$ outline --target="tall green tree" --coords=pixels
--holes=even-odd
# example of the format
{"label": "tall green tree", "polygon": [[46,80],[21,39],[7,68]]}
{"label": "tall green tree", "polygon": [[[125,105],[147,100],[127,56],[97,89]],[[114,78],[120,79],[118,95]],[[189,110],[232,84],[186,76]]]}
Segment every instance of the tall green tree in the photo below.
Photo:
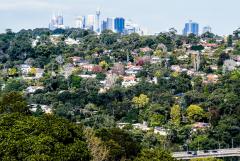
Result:
{"label": "tall green tree", "polygon": [[23,97],[21,93],[17,92],[10,92],[8,93],[7,93],[3,95],[1,100],[0,103],[0,113],[15,113],[13,112],[27,113],[29,111],[27,105],[27,104]]}
{"label": "tall green tree", "polygon": [[204,111],[200,106],[196,105],[191,105],[187,108],[186,112],[188,120],[193,123],[193,122],[200,121],[205,117],[205,113]]}
{"label": "tall green tree", "polygon": [[169,152],[159,149],[143,149],[136,159],[133,161],[176,161],[171,155]]}
{"label": "tall green tree", "polygon": [[83,128],[74,124],[70,123],[66,120],[51,116],[36,117],[23,115],[15,113],[13,114],[9,114],[1,115],[0,120],[0,160],[6,161],[13,160],[23,161],[24,160],[33,160],[52,161],[56,160],[73,161],[89,161],[91,157],[83,134]]}

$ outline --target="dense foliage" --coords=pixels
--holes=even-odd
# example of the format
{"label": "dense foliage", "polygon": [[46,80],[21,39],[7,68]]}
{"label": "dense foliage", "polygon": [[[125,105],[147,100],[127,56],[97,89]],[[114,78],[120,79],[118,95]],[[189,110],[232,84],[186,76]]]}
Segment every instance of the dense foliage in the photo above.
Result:
{"label": "dense foliage", "polygon": [[[22,30],[16,33],[8,30],[0,35],[0,153],[0,160],[92,160],[111,161],[130,160],[143,161],[174,160],[168,151],[205,150],[240,146],[240,89],[240,71],[235,63],[236,57],[240,55],[240,41],[236,31],[225,40],[221,37],[208,32],[200,36],[191,34],[187,36],[178,35],[174,29],[154,36],[141,36],[137,34],[121,35],[105,30],[100,36],[88,30],[72,29],[51,31],[47,29],[36,29],[32,30]],[[200,53],[199,69],[194,70],[196,53]],[[132,65],[139,70],[136,74],[126,74]],[[136,84],[128,86],[123,86],[127,81],[133,77]],[[27,74],[23,69],[23,65],[31,67]],[[210,79],[212,75],[217,76],[217,81]],[[88,66],[84,68],[82,64],[93,65],[92,69]],[[43,87],[32,92],[32,87]],[[140,123],[144,128],[136,128]],[[163,128],[163,133],[155,131]],[[42,75],[38,77],[39,71],[43,71]],[[158,62],[153,62],[153,58],[157,58]],[[198,127],[204,123],[205,127]]]}

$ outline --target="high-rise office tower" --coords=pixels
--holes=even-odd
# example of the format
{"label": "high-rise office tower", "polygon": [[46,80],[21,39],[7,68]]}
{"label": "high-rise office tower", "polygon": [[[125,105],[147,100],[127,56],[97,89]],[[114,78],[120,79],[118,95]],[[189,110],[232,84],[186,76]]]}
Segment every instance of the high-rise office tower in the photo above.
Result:
{"label": "high-rise office tower", "polygon": [[75,22],[76,24],[76,28],[84,29],[85,27],[85,16],[81,16],[77,17]]}
{"label": "high-rise office tower", "polygon": [[202,33],[207,33],[207,32],[211,33],[212,31],[211,27],[210,26],[207,26],[203,27],[203,29]]}
{"label": "high-rise office tower", "polygon": [[125,19],[121,17],[116,17],[114,20],[114,28],[115,32],[119,33],[123,33],[125,28]]}
{"label": "high-rise office tower", "polygon": [[90,30],[93,31],[94,31],[95,27],[95,15],[88,15],[86,19],[86,24],[85,28]]}
{"label": "high-rise office tower", "polygon": [[61,14],[57,14],[56,16],[54,13],[51,19],[49,24],[49,28],[50,30],[54,30],[60,28],[64,29],[65,27],[64,26],[64,22],[63,15]]}
{"label": "high-rise office tower", "polygon": [[187,36],[187,35],[191,34],[198,35],[199,33],[199,24],[195,22],[193,22],[190,20],[189,22],[185,24],[185,26],[183,30],[183,35]]}
{"label": "high-rise office tower", "polygon": [[51,30],[55,30],[56,28],[57,23],[57,19],[55,15],[56,14],[53,14],[49,24],[49,29]]}
{"label": "high-rise office tower", "polygon": [[126,20],[125,23],[125,29],[124,33],[126,34],[137,33],[140,35],[143,35],[143,32],[139,25],[135,23],[130,20]]}
{"label": "high-rise office tower", "polygon": [[96,32],[99,33],[100,33],[100,17],[101,13],[100,9],[97,9],[96,14]]}
{"label": "high-rise office tower", "polygon": [[105,20],[103,20],[101,24],[101,32],[105,31],[106,29],[107,31],[107,21]]}
{"label": "high-rise office tower", "polygon": [[114,31],[114,18],[107,18],[107,30],[111,30]]}
{"label": "high-rise office tower", "polygon": [[60,13],[58,13],[57,18],[57,24],[60,25],[60,26],[64,24],[64,22],[63,15]]}

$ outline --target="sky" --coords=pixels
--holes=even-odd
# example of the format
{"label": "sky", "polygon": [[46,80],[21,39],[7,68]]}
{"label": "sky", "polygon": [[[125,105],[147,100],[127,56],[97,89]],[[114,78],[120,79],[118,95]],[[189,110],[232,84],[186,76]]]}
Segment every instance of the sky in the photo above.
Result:
{"label": "sky", "polygon": [[62,12],[64,17],[64,21],[65,25],[74,27],[75,23],[75,17],[83,15],[94,14],[97,8],[100,7],[102,14],[102,18],[119,16],[120,17],[124,17],[133,21],[144,28],[148,29],[148,33],[157,33],[165,31],[173,27],[177,29],[180,34],[182,32],[185,22],[192,20],[200,24],[200,32],[204,26],[211,26],[214,33],[221,35],[231,34],[236,29],[240,26],[239,16],[240,10],[239,11],[240,0],[0,0],[0,32],[4,32],[8,27],[14,31],[18,31],[21,29],[30,29],[44,27],[48,27],[48,24],[53,13]]}

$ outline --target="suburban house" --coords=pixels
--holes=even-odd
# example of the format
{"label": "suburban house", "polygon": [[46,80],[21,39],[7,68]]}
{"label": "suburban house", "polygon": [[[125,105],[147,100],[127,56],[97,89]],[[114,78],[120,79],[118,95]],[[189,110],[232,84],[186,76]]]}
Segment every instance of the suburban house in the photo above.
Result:
{"label": "suburban house", "polygon": [[40,107],[44,113],[48,114],[52,114],[52,108],[50,106],[46,105],[32,104],[30,106],[30,111],[35,112],[36,112],[38,107]]}
{"label": "suburban house", "polygon": [[31,66],[26,64],[22,64],[21,66],[20,64],[20,70],[23,75],[27,75],[30,71],[31,70]]}
{"label": "suburban house", "polygon": [[129,65],[126,67],[128,69],[124,72],[128,75],[135,75],[143,69],[141,66]]}
{"label": "suburban house", "polygon": [[128,87],[136,85],[138,83],[136,78],[135,75],[130,75],[132,76],[124,76],[123,79],[122,86],[124,87]]}
{"label": "suburban house", "polygon": [[168,130],[162,127],[155,127],[154,129],[154,133],[157,134],[164,136],[167,136],[168,134]]}
{"label": "suburban house", "polygon": [[44,88],[44,86],[29,86],[25,91],[26,93],[31,94],[35,93],[37,90],[43,90]]}

